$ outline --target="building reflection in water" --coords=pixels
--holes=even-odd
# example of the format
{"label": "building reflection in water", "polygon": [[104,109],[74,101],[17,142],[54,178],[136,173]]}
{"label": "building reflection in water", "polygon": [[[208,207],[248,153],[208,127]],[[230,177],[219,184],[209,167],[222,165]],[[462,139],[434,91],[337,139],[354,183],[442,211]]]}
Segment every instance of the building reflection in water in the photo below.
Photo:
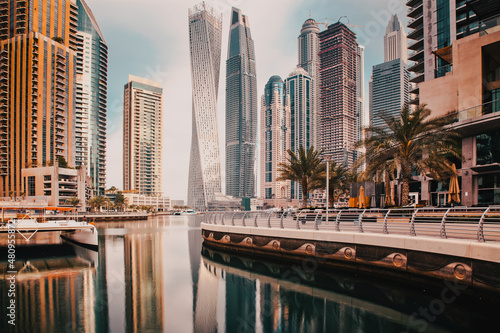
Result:
{"label": "building reflection in water", "polygon": [[[96,320],[94,310],[94,300],[96,296],[95,284],[97,257],[92,255],[85,257],[76,256],[73,247],[68,245],[51,246],[43,248],[59,255],[50,259],[32,258],[24,258],[16,260],[16,316],[16,326],[11,326],[6,323],[6,318],[2,318],[0,331],[7,332],[56,332],[60,331],[96,332]],[[9,304],[10,300],[7,293],[8,285],[7,262],[3,261],[0,264],[0,283],[1,305]]]}
{"label": "building reflection in water", "polygon": [[[221,331],[232,332],[362,332],[369,331],[384,332],[413,330],[417,328],[408,326],[412,321],[411,314],[417,312],[422,305],[430,304],[437,297],[432,294],[423,294],[417,289],[411,289],[399,284],[359,277],[353,273],[336,272],[332,274],[301,274],[299,266],[291,266],[269,263],[203,248],[198,289],[198,299],[195,328],[204,326],[202,322],[208,323],[208,328],[202,331],[209,332]],[[472,327],[472,316],[459,304],[449,304],[443,314],[433,322],[426,322],[426,329],[436,332],[446,332],[460,329],[460,327]],[[225,282],[225,302],[221,303],[216,301],[218,280]],[[225,315],[225,327],[221,330],[220,315],[221,310]],[[442,288],[437,287],[434,291],[439,296]],[[213,321],[218,317],[219,323]]]}
{"label": "building reflection in water", "polygon": [[164,306],[163,301],[163,233],[150,233],[144,234],[132,233],[124,236],[125,276],[125,296],[126,332],[164,331],[163,315]]}

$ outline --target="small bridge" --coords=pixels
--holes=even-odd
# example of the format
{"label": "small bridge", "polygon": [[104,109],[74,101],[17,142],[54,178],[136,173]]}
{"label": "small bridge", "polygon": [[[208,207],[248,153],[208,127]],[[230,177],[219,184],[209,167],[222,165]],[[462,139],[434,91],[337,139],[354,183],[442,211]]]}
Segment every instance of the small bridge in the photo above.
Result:
{"label": "small bridge", "polygon": [[382,267],[390,270],[461,282],[500,291],[500,207],[493,206],[488,208],[464,207],[447,208],[389,209],[356,209],[300,211],[295,213],[290,211],[258,211],[210,212],[205,214],[202,228],[205,245],[259,256],[272,257],[295,261],[314,258],[324,265],[351,265],[359,269],[371,269],[375,266]]}

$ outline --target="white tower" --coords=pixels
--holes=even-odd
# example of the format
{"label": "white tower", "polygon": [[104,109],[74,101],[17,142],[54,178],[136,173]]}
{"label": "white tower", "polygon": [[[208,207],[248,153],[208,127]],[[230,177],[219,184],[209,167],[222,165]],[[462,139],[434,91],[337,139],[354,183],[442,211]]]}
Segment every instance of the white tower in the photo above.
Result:
{"label": "white tower", "polygon": [[208,202],[214,199],[216,193],[221,193],[221,176],[217,113],[217,104],[221,55],[222,14],[217,13],[203,2],[189,10],[190,51],[192,82],[192,135],[188,190],[188,205],[195,209],[202,210],[206,209]]}
{"label": "white tower", "polygon": [[391,18],[386,29],[386,33],[384,36],[384,62],[387,62],[396,59],[400,58],[405,64],[408,62],[407,51],[407,37],[403,27],[396,14],[391,17]]}

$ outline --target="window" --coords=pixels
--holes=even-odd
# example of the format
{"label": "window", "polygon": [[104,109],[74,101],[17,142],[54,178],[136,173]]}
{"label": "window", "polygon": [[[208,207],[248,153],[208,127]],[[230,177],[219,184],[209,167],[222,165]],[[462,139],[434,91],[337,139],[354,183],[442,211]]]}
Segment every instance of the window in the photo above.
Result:
{"label": "window", "polygon": [[476,149],[477,147],[476,164],[479,165],[485,165],[500,162],[500,131],[496,131],[482,134],[476,136]]}
{"label": "window", "polygon": [[30,176],[28,177],[27,178],[28,183],[27,186],[27,196],[35,196],[35,176]]}

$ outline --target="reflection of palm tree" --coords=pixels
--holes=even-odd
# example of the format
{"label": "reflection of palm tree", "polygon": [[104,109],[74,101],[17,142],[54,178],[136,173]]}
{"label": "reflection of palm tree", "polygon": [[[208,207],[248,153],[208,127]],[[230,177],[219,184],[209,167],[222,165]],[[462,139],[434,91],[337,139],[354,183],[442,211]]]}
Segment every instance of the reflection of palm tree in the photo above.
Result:
{"label": "reflection of palm tree", "polygon": [[291,150],[287,151],[290,157],[286,159],[288,163],[280,163],[279,165],[280,169],[278,170],[281,174],[277,179],[277,181],[289,180],[298,182],[301,186],[302,190],[303,202],[302,204],[304,208],[307,206],[307,197],[310,192],[321,187],[321,178],[324,177],[325,168],[322,163],[322,159],[320,156],[320,152],[317,151],[311,146],[306,153],[304,146],[299,148],[298,156]]}
{"label": "reflection of palm tree", "polygon": [[371,126],[366,129],[366,139],[356,145],[366,147],[366,153],[357,160],[358,166],[365,160],[367,165],[364,174],[364,179],[371,179],[381,172],[399,170],[402,181],[402,206],[407,205],[409,201],[409,183],[413,171],[423,174],[430,174],[434,179],[439,180],[448,177],[451,171],[451,158],[460,156],[460,150],[458,146],[458,133],[446,127],[452,120],[448,117],[434,118],[428,119],[432,112],[424,105],[420,105],[413,112],[407,107],[403,108],[400,116],[392,117],[385,115],[381,116],[386,126]]}

